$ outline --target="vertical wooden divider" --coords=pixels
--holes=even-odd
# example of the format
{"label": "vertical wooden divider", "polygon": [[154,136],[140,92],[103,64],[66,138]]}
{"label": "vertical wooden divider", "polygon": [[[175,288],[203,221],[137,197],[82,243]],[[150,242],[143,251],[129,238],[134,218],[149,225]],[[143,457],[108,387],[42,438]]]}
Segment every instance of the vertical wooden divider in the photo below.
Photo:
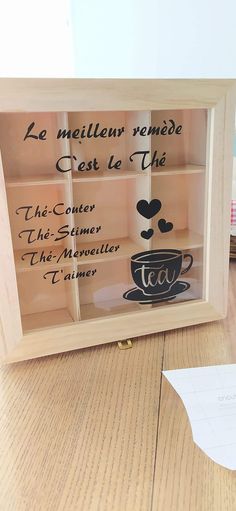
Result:
{"label": "vertical wooden divider", "polygon": [[203,246],[192,252],[194,259],[193,268],[195,268],[196,279],[193,279],[191,286],[193,296],[197,298],[205,298],[206,275],[206,229],[207,224],[206,220],[209,188],[208,184],[209,178],[208,172],[209,170],[209,151],[210,129],[211,120],[209,111],[205,109],[194,110],[190,110],[189,130],[188,162],[192,164],[201,165],[205,166],[205,172],[189,176],[187,183],[187,190],[189,206],[188,211],[188,227],[190,231],[199,234],[202,238],[202,244]]}
{"label": "vertical wooden divider", "polygon": [[[67,288],[67,298],[68,308],[71,315],[74,321],[80,320],[80,309],[79,292],[78,279],[72,279],[66,284]],[[72,207],[73,205],[73,186],[72,173],[68,171],[65,175],[65,197],[66,205]],[[58,113],[58,127],[68,130],[68,115],[65,111],[61,113]],[[65,138],[66,139],[61,139],[61,151],[63,155],[71,155],[71,150],[69,141]],[[74,254],[76,247],[76,237],[69,236],[66,246],[71,249]],[[77,264],[77,260],[73,257],[71,262],[70,271],[76,272],[78,267]],[[73,214],[69,214],[68,217],[69,229],[71,230],[74,226],[74,218]]]}
{"label": "vertical wooden divider", "polygon": [[[130,180],[129,186],[134,188],[129,195],[131,198],[131,203],[128,209],[129,215],[128,221],[129,225],[130,238],[136,243],[142,247],[144,252],[151,249],[151,238],[145,240],[141,235],[141,231],[148,231],[152,226],[152,220],[145,218],[139,214],[136,208],[137,202],[141,200],[151,201],[151,166],[146,170],[140,170],[140,176],[137,176],[135,180]],[[127,166],[128,170],[132,168],[128,157],[135,151],[150,151],[150,160],[151,158],[151,146],[150,137],[137,135],[133,138],[132,134],[133,128],[137,126],[141,127],[150,125],[151,115],[151,111],[145,111],[143,112],[128,112],[126,116],[126,127],[127,133],[126,144]],[[152,308],[152,305],[146,304],[145,306],[145,310]],[[139,304],[139,308],[143,310],[143,305]],[[139,164],[142,162],[139,159]]]}
{"label": "vertical wooden divider", "polygon": [[[150,166],[148,170],[148,197],[149,203],[152,199],[152,167]],[[155,227],[153,224],[153,219],[149,219],[149,228],[153,228],[154,234],[153,232],[153,236],[149,239],[148,244],[148,250],[152,250],[153,238],[155,235]],[[150,152],[150,161],[152,157],[152,137],[151,135],[147,137],[148,145],[148,149]],[[148,112],[148,126],[151,126],[152,122],[152,111]],[[153,308],[153,304],[149,304],[151,305],[145,305],[145,309],[151,309]]]}
{"label": "vertical wooden divider", "polygon": [[206,156],[205,194],[204,198],[205,202],[204,219],[203,246],[203,298],[207,300],[209,299],[208,292],[209,294],[210,268],[208,263],[210,256],[210,248],[209,227],[211,224],[211,216],[212,194],[213,168],[213,155],[214,133],[214,109],[208,109],[207,120],[207,133]]}
{"label": "vertical wooden divider", "polygon": [[[129,216],[128,220],[129,226],[129,235],[131,239],[145,250],[149,250],[151,246],[151,240],[144,239],[141,235],[142,230],[148,230],[151,226],[151,219],[147,219],[137,213],[136,205],[139,200],[146,200],[149,202],[151,199],[151,174],[150,167],[146,170],[143,171],[139,169],[140,175],[130,181],[129,186],[133,188],[130,192],[129,196],[131,200],[128,209]],[[151,151],[149,136],[144,137],[139,135],[132,137],[132,131],[135,126],[149,126],[150,122],[150,112],[144,112],[128,112],[126,115],[126,129],[127,133],[126,140],[127,169],[132,171],[134,163],[129,161],[129,156],[136,151]],[[139,166],[141,161],[139,160]]]}

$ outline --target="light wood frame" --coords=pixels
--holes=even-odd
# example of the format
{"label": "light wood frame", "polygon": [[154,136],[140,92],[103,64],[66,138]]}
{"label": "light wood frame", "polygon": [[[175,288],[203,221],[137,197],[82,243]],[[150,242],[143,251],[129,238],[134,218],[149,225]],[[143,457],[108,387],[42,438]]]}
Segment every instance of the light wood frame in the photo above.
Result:
{"label": "light wood frame", "polygon": [[0,112],[57,112],[62,112],[117,111],[137,111],[193,109],[208,109],[209,115],[207,142],[207,174],[204,246],[204,299],[195,300],[143,311],[137,311],[101,318],[91,319],[66,325],[37,330],[23,334],[22,329],[8,210],[4,178],[2,167],[0,174],[0,225],[1,229],[0,274],[1,293],[0,304],[0,347],[2,359],[6,362],[18,361],[128,338],[223,318],[226,314],[229,247],[232,146],[234,126],[235,80],[132,80],[36,79],[0,79]]}

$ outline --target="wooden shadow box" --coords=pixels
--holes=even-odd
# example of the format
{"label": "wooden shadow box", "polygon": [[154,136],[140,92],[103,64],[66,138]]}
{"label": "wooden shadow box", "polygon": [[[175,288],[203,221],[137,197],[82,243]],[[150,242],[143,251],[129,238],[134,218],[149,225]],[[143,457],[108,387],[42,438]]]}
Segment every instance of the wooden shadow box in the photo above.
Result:
{"label": "wooden shadow box", "polygon": [[2,359],[6,362],[18,361],[191,325],[223,318],[226,314],[227,294],[233,132],[234,128],[235,84],[234,80],[159,80],[9,79],[0,79],[0,145],[1,153],[0,186],[0,214],[1,236],[0,265],[0,346]]}

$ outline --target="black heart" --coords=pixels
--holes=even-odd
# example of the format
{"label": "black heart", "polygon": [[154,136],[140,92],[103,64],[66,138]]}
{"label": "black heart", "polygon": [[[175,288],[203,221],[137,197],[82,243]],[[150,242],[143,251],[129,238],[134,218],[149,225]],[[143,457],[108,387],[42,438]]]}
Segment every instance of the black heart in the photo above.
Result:
{"label": "black heart", "polygon": [[166,220],[164,219],[160,219],[158,222],[158,226],[161,232],[164,233],[171,231],[173,228],[173,224],[170,222],[166,222]]}
{"label": "black heart", "polygon": [[139,213],[144,217],[148,219],[152,218],[155,215],[160,211],[162,205],[160,200],[156,199],[154,199],[149,202],[145,200],[142,200],[138,201],[137,206],[136,206]]}
{"label": "black heart", "polygon": [[154,232],[155,231],[151,228],[146,231],[145,230],[141,232],[141,236],[145,239],[148,240],[153,236]]}

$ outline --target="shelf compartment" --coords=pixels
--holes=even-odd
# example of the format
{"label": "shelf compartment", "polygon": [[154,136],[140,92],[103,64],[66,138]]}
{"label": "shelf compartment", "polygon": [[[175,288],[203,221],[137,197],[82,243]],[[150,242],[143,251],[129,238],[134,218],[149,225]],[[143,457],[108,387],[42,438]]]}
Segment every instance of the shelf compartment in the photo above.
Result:
{"label": "shelf compartment", "polygon": [[58,310],[39,312],[41,313],[35,313],[24,315],[22,315],[22,328],[25,333],[35,330],[41,330],[47,328],[58,326],[62,326],[73,322],[73,319],[68,309],[58,309]]}
{"label": "shelf compartment", "polygon": [[164,152],[166,160],[165,167],[159,167],[153,166],[152,171],[160,170],[165,172],[164,168],[188,164],[203,166],[206,164],[206,149],[207,131],[208,111],[205,109],[185,109],[183,110],[173,110],[151,111],[151,122],[152,126],[164,126],[164,120],[167,126],[170,126],[170,119],[174,120],[176,126],[182,126],[180,133],[175,132],[170,135],[166,134],[163,136],[151,135],[151,141],[152,155],[156,150],[160,158]]}
{"label": "shelf compartment", "polygon": [[79,279],[80,297],[81,320],[91,319],[108,316],[116,314],[121,314],[140,309],[139,304],[130,302],[123,298],[124,293],[135,286],[131,276],[130,265],[130,259],[127,258],[123,260],[113,261],[109,261],[93,266],[87,264],[80,267],[80,270],[85,272],[92,269],[95,273],[90,279]]}
{"label": "shelf compartment", "polygon": [[[43,326],[56,326],[60,313],[54,311],[61,311],[61,321],[68,323],[69,321],[73,322],[74,314],[74,308],[71,281],[64,279],[66,269],[63,273],[63,268],[56,266],[54,270],[58,270],[56,277],[57,283],[52,284],[52,275],[47,275],[45,279],[44,277],[47,270],[42,269],[32,272],[28,271],[22,272],[16,274],[17,280],[19,301],[23,328],[28,328],[31,323],[32,328],[40,328]],[[72,266],[70,272],[74,271]],[[62,270],[63,274],[59,271]]]}
{"label": "shelf compartment", "polygon": [[[66,116],[64,113],[44,112],[29,112],[25,113],[0,113],[0,144],[2,156],[5,180],[16,184],[17,178],[21,178],[35,182],[34,176],[44,175],[46,177],[53,177],[57,174],[60,180],[62,177],[56,169],[56,163],[59,158],[65,154],[70,154],[68,141],[63,139],[57,139],[57,134],[59,127],[66,127]],[[41,140],[29,136],[24,140],[29,127],[33,123],[35,123],[28,135],[38,136],[41,131],[46,130],[45,140]]]}
{"label": "shelf compartment", "polygon": [[[203,245],[204,239],[205,192],[205,173],[198,173],[200,174],[166,175],[152,177],[152,198],[156,198],[160,200],[162,204],[161,210],[156,218],[152,220],[152,227],[155,233],[152,239],[152,247],[175,248],[183,249],[190,247],[199,247]],[[172,224],[172,230],[166,232],[162,232],[165,227],[164,222],[159,225],[161,219]],[[167,229],[171,227],[167,225]]]}
{"label": "shelf compartment", "polygon": [[[149,195],[150,181],[148,176],[142,178],[118,180],[114,185],[113,181],[104,181],[84,183],[73,183],[73,200],[74,204],[85,204],[90,205],[91,211],[76,213],[74,217],[75,226],[78,226],[84,230],[76,237],[76,246],[78,250],[84,249],[89,244],[88,249],[93,246],[89,242],[93,242],[94,248],[99,249],[97,242],[103,243],[115,240],[115,242],[121,245],[121,250],[112,254],[118,257],[128,255],[137,248],[148,248],[149,244],[147,240],[143,239],[140,234],[143,230],[148,229],[150,225],[150,221],[138,214],[136,207],[138,200],[146,198],[149,200]],[[99,260],[104,259],[99,256]],[[87,232],[83,231],[87,228]]]}
{"label": "shelf compartment", "polygon": [[[58,229],[64,225],[70,224],[72,215],[61,214],[57,215],[53,214],[53,208],[58,204],[65,204],[57,207],[57,213],[62,213],[62,209],[65,209],[68,201],[69,185],[57,184],[49,187],[45,185],[30,187],[8,188],[7,193],[8,205],[14,251],[25,249],[33,250],[38,247],[40,248],[49,247],[53,244],[56,237],[58,237]],[[50,225],[50,235],[48,239],[39,237],[39,239],[35,240],[38,236],[40,228],[42,234],[47,232]],[[19,237],[20,232],[34,230],[31,239],[36,241],[28,244],[28,237],[29,233],[25,232]],[[42,216],[43,210],[47,210],[47,216]],[[27,214],[26,205],[30,207]],[[70,242],[66,238],[63,243]],[[57,245],[61,243],[59,241],[54,243]],[[28,218],[26,221],[26,212]]]}
{"label": "shelf compartment", "polygon": [[[137,158],[132,162],[130,157],[135,152],[139,150],[144,150],[149,148],[149,142],[148,137],[133,136],[133,129],[139,125],[148,125],[150,122],[150,112],[122,111],[104,111],[102,112],[73,112],[68,113],[68,123],[70,131],[70,137],[71,155],[73,155],[73,168],[76,174],[93,176],[98,171],[90,170],[78,170],[83,162],[85,163],[84,168],[87,168],[88,162],[92,162],[92,167],[96,158],[96,163],[95,167],[99,167],[99,171],[109,171],[109,161],[113,165],[115,161],[120,160],[120,173],[132,170],[133,172],[141,170]],[[111,128],[116,130],[116,136],[99,136],[100,131]],[[86,136],[89,131],[89,126],[91,126],[91,136]],[[85,138],[81,137],[83,129],[85,129]],[[74,138],[72,134],[76,134],[79,138]],[[97,134],[95,137],[96,127],[98,126]],[[123,130],[119,135],[117,130]],[[112,161],[109,159],[113,156]]]}
{"label": "shelf compartment", "polygon": [[[122,167],[126,165],[125,159],[126,141],[125,133],[124,133],[119,136],[104,137],[94,136],[76,139],[77,138],[70,137],[71,153],[77,159],[74,162],[74,171],[76,166],[83,161],[86,162],[91,161],[96,158],[100,168],[106,168],[110,155],[115,155],[117,160],[120,159],[122,162]],[[115,112],[73,112],[68,113],[68,120],[69,128],[72,133],[79,130],[81,131],[83,127],[88,131],[90,124],[92,127],[92,131],[96,131],[96,126],[99,126],[99,132],[103,129],[112,127],[119,129],[125,128],[126,122],[126,117],[125,112],[119,111]]]}

